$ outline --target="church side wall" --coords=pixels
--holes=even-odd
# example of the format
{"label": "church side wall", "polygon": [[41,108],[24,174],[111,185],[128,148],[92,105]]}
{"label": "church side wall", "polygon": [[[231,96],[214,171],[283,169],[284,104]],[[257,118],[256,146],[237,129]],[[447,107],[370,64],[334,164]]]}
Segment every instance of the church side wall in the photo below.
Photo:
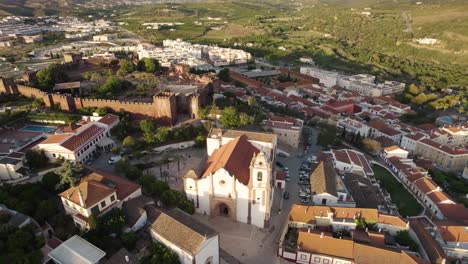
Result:
{"label": "church side wall", "polygon": [[236,179],[236,187],[237,199],[236,203],[237,207],[237,213],[236,217],[237,221],[245,223],[248,223],[249,200],[249,195],[250,191],[248,187],[249,186],[244,185],[238,181]]}

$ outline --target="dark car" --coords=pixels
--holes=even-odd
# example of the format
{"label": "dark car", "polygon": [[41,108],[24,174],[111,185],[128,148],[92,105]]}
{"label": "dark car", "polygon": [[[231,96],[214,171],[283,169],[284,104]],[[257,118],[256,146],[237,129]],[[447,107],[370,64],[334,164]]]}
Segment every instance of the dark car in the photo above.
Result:
{"label": "dark car", "polygon": [[286,191],[285,193],[284,191],[283,198],[287,200],[288,198],[289,200],[289,192]]}
{"label": "dark car", "polygon": [[277,166],[281,168],[283,168],[284,167],[282,163],[278,161],[276,162],[276,166]]}

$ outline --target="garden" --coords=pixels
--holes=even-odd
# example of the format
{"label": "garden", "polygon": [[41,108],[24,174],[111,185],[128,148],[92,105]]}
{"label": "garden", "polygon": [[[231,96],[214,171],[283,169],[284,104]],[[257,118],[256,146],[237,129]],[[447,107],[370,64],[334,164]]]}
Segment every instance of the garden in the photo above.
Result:
{"label": "garden", "polygon": [[405,189],[403,185],[396,180],[390,172],[378,165],[375,165],[371,168],[373,169],[375,178],[381,183],[381,187],[385,189],[390,195],[393,203],[397,205],[399,213],[404,217],[409,216],[416,216],[421,212],[422,208],[416,199]]}

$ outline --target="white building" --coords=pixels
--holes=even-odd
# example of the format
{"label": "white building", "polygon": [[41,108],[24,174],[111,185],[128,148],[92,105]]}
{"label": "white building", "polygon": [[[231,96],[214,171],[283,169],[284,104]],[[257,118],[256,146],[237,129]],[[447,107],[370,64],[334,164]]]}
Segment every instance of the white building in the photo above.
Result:
{"label": "white building", "polygon": [[338,74],[337,72],[327,71],[312,67],[300,67],[300,73],[308,75],[319,79],[322,84],[327,87],[330,88],[336,85],[337,84]]}
{"label": "white building", "polygon": [[407,150],[411,156],[416,148],[416,142],[417,142],[422,139],[427,138],[427,135],[425,135],[421,133],[413,133],[411,134],[407,134],[402,136],[400,144],[400,148],[401,147]]}
{"label": "white building", "polygon": [[84,239],[77,235],[70,238],[51,251],[48,255],[55,263],[60,264],[75,264],[79,263],[94,264],[99,263],[101,259],[103,259],[106,254],[104,251],[98,248]]}
{"label": "white building", "polygon": [[0,154],[0,181],[12,181],[20,179],[27,176],[28,170],[26,166],[25,154],[20,152],[13,152],[4,156]]}
{"label": "white building", "polygon": [[101,35],[97,35],[93,36],[93,41],[101,42],[105,42],[113,40],[117,38],[117,36],[113,34],[105,34]]}
{"label": "white building", "polygon": [[360,152],[351,149],[333,150],[333,148],[330,152],[333,158],[334,166],[338,171],[345,173],[350,172],[348,173],[353,173],[358,174],[363,176],[374,175],[374,173],[366,157]]}
{"label": "white building", "polygon": [[119,119],[117,115],[107,114],[101,118],[97,117],[97,121],[88,122],[88,120],[80,121],[84,124],[79,128],[67,133],[51,135],[46,139],[38,144],[37,148],[43,150],[46,157],[53,161],[60,157],[75,162],[81,163],[92,158],[98,147],[103,148],[109,148],[114,145],[113,141],[109,138],[111,129],[119,123]]}
{"label": "white building", "polygon": [[407,159],[409,152],[407,151],[406,150],[394,145],[395,146],[388,147],[384,149],[384,153],[385,158],[396,157],[400,159]]}
{"label": "white building", "polygon": [[180,263],[185,264],[219,264],[219,235],[210,227],[196,220],[186,213],[177,208],[163,212],[151,206],[149,214],[155,219],[150,220],[151,226],[149,230],[153,240],[160,242],[179,256]]}
{"label": "white building", "polygon": [[346,189],[346,188],[340,177],[337,175],[334,167],[332,161],[326,160],[328,161],[321,161],[315,170],[311,173],[310,178],[312,198],[314,205],[334,206],[351,207],[356,207],[356,204],[351,196]]}
{"label": "white building", "polygon": [[229,130],[224,132],[219,129],[212,129],[207,139],[207,153],[209,157],[203,170],[198,172],[191,170],[184,177],[184,189],[188,198],[194,202],[196,209],[196,213],[225,216],[237,221],[254,225],[263,228],[268,225],[269,221],[274,189],[273,167],[274,169],[277,138],[275,134]]}
{"label": "white building", "polygon": [[123,203],[137,197],[141,196],[141,186],[137,184],[120,177],[109,174],[100,172],[94,172],[82,178],[80,183],[76,186],[70,188],[59,194],[66,214],[71,215],[76,225],[84,229],[89,228],[88,218],[92,215],[99,217],[109,212],[113,208],[121,208]]}

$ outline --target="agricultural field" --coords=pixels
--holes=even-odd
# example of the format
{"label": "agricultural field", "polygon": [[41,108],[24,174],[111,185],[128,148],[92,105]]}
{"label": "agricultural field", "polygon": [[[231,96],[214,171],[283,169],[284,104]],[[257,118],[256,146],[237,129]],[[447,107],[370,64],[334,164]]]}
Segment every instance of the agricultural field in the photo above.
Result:
{"label": "agricultural field", "polygon": [[[57,10],[61,15],[69,14],[76,15],[88,20],[88,15],[93,15],[93,19],[101,18],[129,23],[122,28],[133,32],[153,43],[157,44],[167,38],[179,38],[196,43],[216,44],[221,46],[242,48],[257,56],[292,67],[297,67],[297,59],[302,56],[311,56],[318,65],[326,69],[332,69],[348,73],[369,73],[377,76],[379,80],[388,79],[414,83],[435,90],[454,88],[465,92],[468,85],[468,3],[463,0],[423,0],[419,1],[407,0],[202,0],[198,1],[180,1],[176,3],[161,3],[136,6],[118,6],[103,8],[71,8],[67,10]],[[142,24],[152,22],[179,22],[184,24],[158,29],[149,29]],[[32,16],[38,12],[32,6],[37,5],[38,0],[22,0],[19,10],[33,11]],[[0,7],[0,12],[12,12],[13,0],[6,0]],[[419,44],[416,39],[430,38],[438,40],[435,44]],[[43,5],[38,9],[42,12],[52,5]],[[55,0],[63,3],[68,0]]]}

